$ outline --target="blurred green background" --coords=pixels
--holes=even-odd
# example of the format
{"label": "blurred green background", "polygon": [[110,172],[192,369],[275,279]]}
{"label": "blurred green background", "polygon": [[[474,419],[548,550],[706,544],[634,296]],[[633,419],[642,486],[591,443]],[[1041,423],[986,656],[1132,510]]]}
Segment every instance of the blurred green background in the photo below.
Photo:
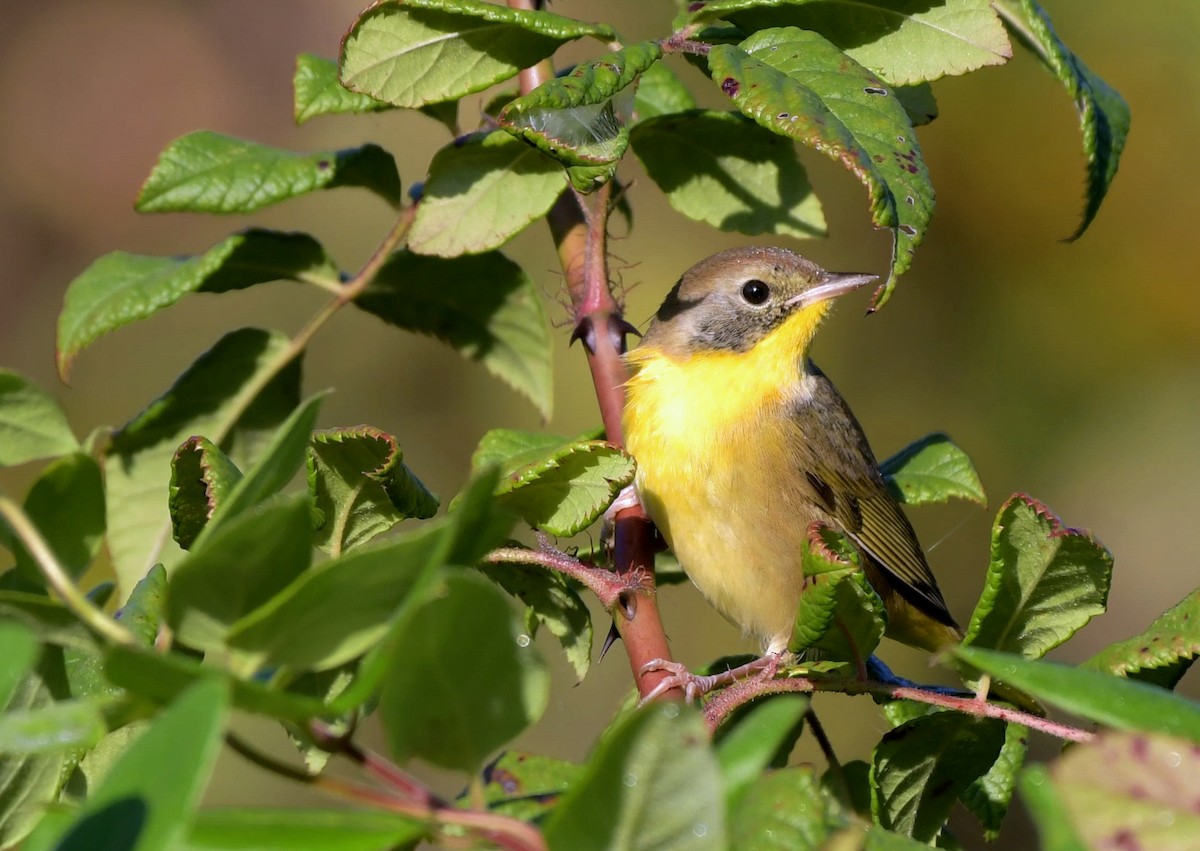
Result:
{"label": "blurred green background", "polygon": [[[953,610],[965,623],[982,584],[991,519],[1010,492],[1025,491],[1048,503],[1069,525],[1090,528],[1117,557],[1109,612],[1054,655],[1075,662],[1140,629],[1197,584],[1197,558],[1187,543],[1200,503],[1200,251],[1191,226],[1200,206],[1200,180],[1186,153],[1200,136],[1200,6],[1191,0],[1145,4],[1047,0],[1060,34],[1133,107],[1133,132],[1117,180],[1095,224],[1078,243],[1065,245],[1081,209],[1083,162],[1076,115],[1064,90],[1021,49],[1009,65],[935,83],[942,117],[919,132],[940,203],[927,240],[887,309],[864,318],[865,299],[844,305],[817,340],[816,357],[853,406],[881,457],[930,431],[945,430],[974,457],[992,501],[986,511],[961,505],[918,511],[914,517]],[[249,217],[136,216],[131,199],[167,141],[201,127],[299,150],[376,141],[394,152],[406,184],[421,179],[431,154],[447,141],[445,130],[416,112],[318,119],[298,129],[292,124],[290,82],[296,52],[332,55],[362,0],[214,0],[188,4],[133,0],[11,5],[0,38],[0,361],[35,378],[59,397],[78,433],[124,422],[227,329],[258,324],[293,333],[324,297],[297,285],[276,284],[230,295],[193,297],[149,321],[110,336],[79,357],[69,388],[54,375],[52,333],[65,286],[97,256],[117,248],[147,254],[196,253],[249,223],[313,232],[346,268],[357,269],[390,224],[389,209],[373,195],[351,189],[318,194]],[[487,428],[543,426],[529,404],[437,342],[398,333],[372,318],[346,311],[315,341],[306,364],[306,388],[337,387],[322,411],[321,426],[372,424],[398,435],[412,469],[445,496],[466,477],[470,451]],[[623,173],[635,213],[632,230],[617,222],[613,264],[633,322],[644,324],[671,283],[693,262],[718,249],[751,241],[685,220],[673,211],[630,158]],[[557,673],[550,711],[520,745],[566,758],[583,757],[631,682],[619,649],[576,687],[551,643],[543,645]],[[804,154],[831,225],[829,240],[789,244],[832,270],[885,271],[890,238],[870,228],[862,185],[818,155]],[[554,418],[546,427],[568,435],[599,421],[582,355],[568,349],[557,264],[546,230],[539,223],[505,249],[537,280],[559,333]],[[665,590],[661,605],[677,658],[694,665],[752,647],[686,586]],[[817,700],[843,759],[865,756],[886,725],[866,699],[826,696]],[[552,6],[560,14],[613,21],[628,39],[661,35],[675,5],[667,2],[562,2]],[[209,795],[213,803],[316,800],[228,756]],[[937,678],[922,655],[887,644],[884,658],[909,677]],[[0,488],[22,493],[37,469],[21,468],[0,474]],[[246,721],[285,756],[289,747],[274,727]],[[459,120],[473,128],[483,98],[466,97]],[[589,42],[564,50],[562,62],[597,53],[600,46]],[[672,65],[698,93],[705,81],[685,63]],[[439,789],[452,793],[460,779],[428,773]],[[1001,847],[1027,847],[1016,830]]]}

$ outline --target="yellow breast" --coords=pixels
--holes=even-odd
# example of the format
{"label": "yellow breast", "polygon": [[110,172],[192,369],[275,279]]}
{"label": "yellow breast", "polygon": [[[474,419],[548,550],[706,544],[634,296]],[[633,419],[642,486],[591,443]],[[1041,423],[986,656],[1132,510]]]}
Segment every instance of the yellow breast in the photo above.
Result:
{"label": "yellow breast", "polygon": [[803,535],[810,519],[796,483],[800,468],[788,458],[797,425],[787,411],[805,388],[795,342],[774,334],[747,353],[705,353],[675,360],[643,345],[630,356],[635,372],[627,388],[625,434],[627,446],[638,462],[636,485],[641,500],[695,585],[727,618],[764,641],[773,650],[782,650],[789,636],[802,585],[800,558]]}

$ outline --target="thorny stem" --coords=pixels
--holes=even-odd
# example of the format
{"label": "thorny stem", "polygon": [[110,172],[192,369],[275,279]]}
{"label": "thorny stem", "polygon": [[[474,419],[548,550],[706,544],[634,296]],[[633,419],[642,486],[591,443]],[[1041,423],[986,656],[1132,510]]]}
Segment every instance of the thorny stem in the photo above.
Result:
{"label": "thorny stem", "polygon": [[0,515],[33,558],[47,583],[62,599],[67,608],[96,633],[118,645],[131,645],[135,643],[133,635],[123,626],[108,616],[91,602],[87,597],[74,583],[34,524],[17,504],[5,496],[0,495]]}
{"label": "thorny stem", "polygon": [[[625,335],[633,328],[623,319],[621,307],[612,296],[607,265],[607,228],[611,187],[607,184],[596,192],[592,203],[574,189],[566,189],[546,216],[571,298],[575,330],[571,339],[580,339],[585,349],[608,442],[623,445],[621,420],[624,404],[624,386],[629,376],[621,356],[625,350]],[[630,609],[614,618],[625,645],[640,695],[647,695],[669,674],[664,670],[644,671],[646,664],[657,659],[670,660],[670,652],[654,594],[629,597]],[[640,570],[647,574],[647,590],[653,592],[653,529],[641,507],[624,509],[616,515],[614,527],[614,561],[617,574],[626,577]],[[552,63],[547,60],[519,72],[520,93],[524,95],[555,75]],[[509,8],[531,10],[538,8],[538,0],[508,0]],[[682,689],[674,688],[664,694],[671,699],[683,699]]]}
{"label": "thorny stem", "polygon": [[704,708],[710,731],[714,730],[740,705],[767,694],[790,693],[839,692],[848,695],[869,694],[912,701],[954,710],[979,717],[989,717],[1020,725],[1070,742],[1085,743],[1094,740],[1094,733],[1073,726],[1007,707],[972,698],[958,697],[920,688],[892,684],[871,680],[843,679],[817,679],[796,676],[770,680],[758,678],[743,680],[715,695]]}
{"label": "thorny stem", "polygon": [[[509,851],[546,851],[545,841],[534,827],[520,820],[484,811],[463,810],[446,803],[400,769],[377,755],[361,750],[341,736],[333,738],[339,752],[347,756],[393,788],[383,790],[322,775],[313,775],[263,754],[233,733],[226,733],[226,742],[235,752],[267,771],[295,780],[351,802],[391,811],[428,823],[431,829],[452,826],[465,829],[480,838]],[[414,789],[420,793],[415,801],[410,793]],[[314,733],[324,725],[314,724]],[[392,782],[403,778],[403,783]],[[386,770],[374,771],[384,766]]]}

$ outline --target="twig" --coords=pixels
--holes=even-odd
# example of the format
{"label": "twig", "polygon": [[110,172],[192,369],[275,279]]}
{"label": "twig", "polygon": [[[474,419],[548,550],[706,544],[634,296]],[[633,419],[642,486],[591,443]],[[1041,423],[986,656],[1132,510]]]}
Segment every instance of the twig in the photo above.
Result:
{"label": "twig", "polygon": [[131,645],[136,643],[133,634],[94,605],[75,584],[36,527],[21,508],[6,496],[0,495],[0,515],[33,558],[47,583],[62,599],[65,605],[86,625],[100,635],[116,644]]}
{"label": "twig", "polygon": [[741,681],[713,696],[705,706],[705,714],[710,730],[715,730],[738,706],[766,694],[783,693],[839,692],[847,695],[872,694],[897,699],[903,699],[954,710],[979,717],[989,717],[1021,725],[1045,734],[1068,741],[1083,743],[1094,740],[1094,733],[1022,711],[972,698],[957,697],[926,689],[885,683],[871,680],[839,679],[816,679],[794,676],[770,680],[753,678]]}
{"label": "twig", "polygon": [[849,807],[852,800],[850,788],[845,776],[842,766],[835,753],[833,746],[815,712],[810,706],[805,714],[806,721],[816,740],[829,766],[836,783],[840,788],[844,798],[843,802]]}
{"label": "twig", "polygon": [[495,564],[506,563],[540,565],[572,578],[591,590],[607,610],[611,611],[619,606],[626,610],[632,605],[622,598],[631,591],[641,587],[640,582],[645,578],[643,573],[632,577],[622,577],[611,571],[589,565],[547,544],[543,543],[537,550],[518,547],[506,547],[493,550],[484,557],[484,561]]}

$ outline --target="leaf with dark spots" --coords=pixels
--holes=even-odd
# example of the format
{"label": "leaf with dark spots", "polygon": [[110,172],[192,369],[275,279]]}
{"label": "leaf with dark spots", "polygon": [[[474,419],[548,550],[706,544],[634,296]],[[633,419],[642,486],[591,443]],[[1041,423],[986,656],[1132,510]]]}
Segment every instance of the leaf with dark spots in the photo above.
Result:
{"label": "leaf with dark spots", "polygon": [[1142,633],[1111,645],[1086,662],[1086,667],[1141,680],[1168,688],[1174,687],[1200,653],[1200,588],[1189,593],[1182,601],[1159,617]]}

